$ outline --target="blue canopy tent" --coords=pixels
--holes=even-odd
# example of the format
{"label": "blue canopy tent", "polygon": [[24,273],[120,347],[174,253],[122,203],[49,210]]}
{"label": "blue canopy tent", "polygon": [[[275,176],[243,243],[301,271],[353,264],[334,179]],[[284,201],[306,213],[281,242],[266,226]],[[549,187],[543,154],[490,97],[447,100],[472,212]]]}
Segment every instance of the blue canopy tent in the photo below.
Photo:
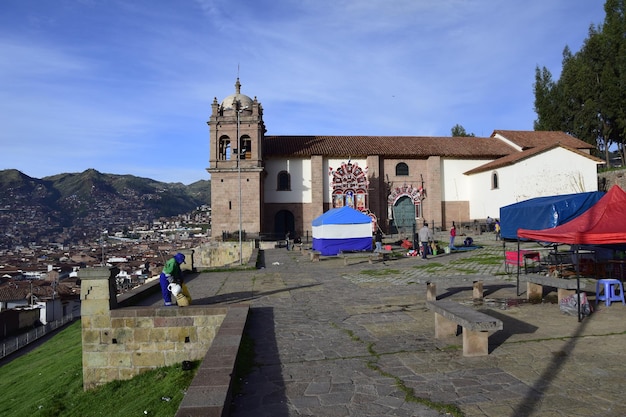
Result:
{"label": "blue canopy tent", "polygon": [[324,256],[335,255],[342,251],[371,251],[372,247],[372,219],[368,216],[348,206],[332,209],[313,220],[312,225],[312,249],[318,251]]}
{"label": "blue canopy tent", "polygon": [[542,197],[534,198],[500,208],[500,223],[502,239],[518,240],[517,229],[538,230],[553,228],[577,217],[586,211],[604,196],[605,192],[587,192],[581,193]]}

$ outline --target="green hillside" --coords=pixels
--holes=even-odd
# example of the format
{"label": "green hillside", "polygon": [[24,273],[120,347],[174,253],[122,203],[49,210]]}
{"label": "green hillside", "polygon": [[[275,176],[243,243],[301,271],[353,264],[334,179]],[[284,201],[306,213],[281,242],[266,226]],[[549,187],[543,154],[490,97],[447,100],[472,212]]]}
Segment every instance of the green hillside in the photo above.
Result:
{"label": "green hillside", "polygon": [[139,225],[146,225],[159,218],[177,216],[191,213],[199,207],[210,206],[211,180],[201,180],[186,186],[181,183],[165,183],[146,178],[129,175],[105,174],[92,169],[77,173],[65,173],[37,179],[28,176],[15,169],[0,170],[0,209],[3,214],[0,218],[0,249],[10,249],[44,241],[72,243],[98,238],[104,229],[119,231]]}
{"label": "green hillside", "polygon": [[7,417],[40,416],[51,417],[90,417],[94,416],[119,417],[137,416],[162,417],[170,417],[174,416],[199,364],[196,363],[193,371],[183,371],[180,365],[162,368],[145,373],[127,381],[115,381],[88,392],[83,392],[81,330],[81,324],[78,320],[34,350],[0,367],[0,383],[3,401],[0,401],[0,416]]}

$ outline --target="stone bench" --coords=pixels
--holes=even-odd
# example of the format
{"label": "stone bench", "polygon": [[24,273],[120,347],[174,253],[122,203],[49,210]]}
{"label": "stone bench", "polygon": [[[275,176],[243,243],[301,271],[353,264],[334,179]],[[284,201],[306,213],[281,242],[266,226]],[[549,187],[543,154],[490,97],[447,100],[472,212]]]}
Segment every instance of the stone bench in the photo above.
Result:
{"label": "stone bench", "polygon": [[547,286],[557,288],[557,297],[559,302],[570,295],[575,294],[578,287],[577,281],[574,279],[555,278],[555,277],[533,274],[527,274],[529,275],[520,276],[520,281],[527,283],[527,299],[537,298],[542,299],[543,297],[543,286]]}
{"label": "stone bench", "polygon": [[467,306],[462,305],[453,301],[442,300],[438,301],[426,301],[427,307],[435,313],[435,339],[451,336],[456,336],[458,324],[462,327],[463,343],[463,356],[470,357],[488,355],[488,339],[489,331],[503,330],[503,325],[502,321]]}
{"label": "stone bench", "polygon": [[387,260],[389,256],[393,253],[391,250],[380,250],[380,251],[372,253],[369,257],[369,263],[372,264],[374,260],[379,261],[383,261]]}
{"label": "stone bench", "polygon": [[349,259],[354,258],[359,258],[363,259],[365,255],[366,255],[370,254],[366,252],[346,252],[340,251],[338,255],[338,256],[343,257],[344,261],[344,265],[348,266],[349,262]]}
{"label": "stone bench", "polygon": [[[472,298],[476,301],[482,301],[483,299],[484,289],[483,280],[473,280],[473,294]],[[437,290],[436,289],[436,284],[432,282],[427,282],[427,286],[426,301],[436,301]]]}

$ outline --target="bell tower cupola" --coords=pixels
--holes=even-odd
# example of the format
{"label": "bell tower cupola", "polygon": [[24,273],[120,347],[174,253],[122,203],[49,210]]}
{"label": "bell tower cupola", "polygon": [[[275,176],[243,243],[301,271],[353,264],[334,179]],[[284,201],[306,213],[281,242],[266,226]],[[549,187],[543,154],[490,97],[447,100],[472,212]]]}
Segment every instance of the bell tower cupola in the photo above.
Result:
{"label": "bell tower cupola", "polygon": [[265,130],[262,107],[256,98],[252,99],[246,95],[241,94],[241,84],[238,77],[235,84],[235,93],[228,96],[219,104],[215,97],[212,104],[212,113],[208,122],[210,130],[210,166],[209,171],[216,169],[232,167],[236,168],[238,160],[242,167],[262,167],[262,141]]}

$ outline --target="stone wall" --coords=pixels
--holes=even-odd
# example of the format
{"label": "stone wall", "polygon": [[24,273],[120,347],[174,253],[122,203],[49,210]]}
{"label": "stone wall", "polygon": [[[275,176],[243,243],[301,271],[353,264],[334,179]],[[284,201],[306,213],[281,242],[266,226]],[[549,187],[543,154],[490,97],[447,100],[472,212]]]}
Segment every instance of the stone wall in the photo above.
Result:
{"label": "stone wall", "polygon": [[598,173],[598,191],[608,191],[613,185],[617,185],[622,189],[626,190],[626,169],[616,170]]}
{"label": "stone wall", "polygon": [[228,311],[227,307],[196,306],[180,307],[129,307],[116,309],[116,296],[110,290],[115,272],[106,268],[81,269],[78,276],[81,280],[81,298],[83,365],[83,382],[85,391],[113,380],[128,379],[146,370],[172,365],[186,361],[200,360],[206,355]]}
{"label": "stone wall", "polygon": [[[235,264],[239,262],[239,242],[213,242],[215,243],[202,244],[201,246],[194,248],[194,252],[193,265],[194,269],[199,270],[206,268],[218,267]],[[248,261],[255,251],[255,241],[244,241],[241,248],[243,255],[243,264],[248,264]]]}

